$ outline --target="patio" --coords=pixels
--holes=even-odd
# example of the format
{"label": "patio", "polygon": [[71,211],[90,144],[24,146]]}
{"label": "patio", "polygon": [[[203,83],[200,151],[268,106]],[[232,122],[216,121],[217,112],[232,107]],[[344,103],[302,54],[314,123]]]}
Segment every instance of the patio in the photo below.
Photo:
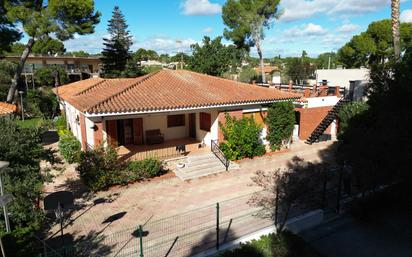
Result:
{"label": "patio", "polygon": [[201,143],[201,141],[191,138],[184,138],[180,139],[167,140],[160,144],[148,145],[130,145],[120,146],[116,148],[119,155],[122,160],[143,160],[147,158],[155,158],[163,160],[178,158],[199,153],[204,153],[210,151],[210,147]]}

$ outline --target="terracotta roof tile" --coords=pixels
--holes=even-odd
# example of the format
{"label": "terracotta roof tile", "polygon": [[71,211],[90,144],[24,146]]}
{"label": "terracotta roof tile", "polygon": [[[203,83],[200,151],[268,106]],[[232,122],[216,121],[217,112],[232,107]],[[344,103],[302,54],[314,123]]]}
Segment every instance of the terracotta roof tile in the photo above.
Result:
{"label": "terracotta roof tile", "polygon": [[16,112],[17,108],[17,106],[15,105],[4,102],[0,102],[0,116],[12,114],[12,113]]}
{"label": "terracotta roof tile", "polygon": [[300,95],[238,82],[184,70],[162,70],[142,77],[131,79],[107,79],[95,78],[77,82],[63,86],[58,89],[60,97],[81,111],[95,114],[116,113],[173,109],[219,105],[249,103],[293,99],[299,99]]}

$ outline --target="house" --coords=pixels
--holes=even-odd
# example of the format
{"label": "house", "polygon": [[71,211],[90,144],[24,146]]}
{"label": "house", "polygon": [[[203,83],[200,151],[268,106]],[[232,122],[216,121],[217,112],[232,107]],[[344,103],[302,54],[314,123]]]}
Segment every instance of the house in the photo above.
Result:
{"label": "house", "polygon": [[[165,69],[138,78],[116,79],[93,78],[76,82],[59,87],[55,92],[61,100],[61,107],[66,116],[69,128],[81,143],[84,150],[94,148],[102,144],[117,147],[120,153],[128,158],[141,159],[147,157],[155,157],[164,158],[178,155],[180,151],[185,152],[207,151],[211,147],[212,140],[223,141],[223,136],[219,128],[219,122],[225,122],[224,116],[226,112],[233,116],[240,117],[244,115],[254,117],[257,122],[263,125],[264,109],[269,105],[275,102],[296,100],[302,97],[297,94],[243,83],[184,70],[169,70]],[[263,132],[262,139],[265,137]]]}
{"label": "house", "polygon": [[365,89],[370,79],[369,76],[370,70],[365,68],[353,69],[344,69],[341,68],[337,69],[322,69],[316,70],[316,78],[317,82],[322,83],[326,83],[330,86],[334,87],[339,86],[346,89],[351,96],[349,97],[354,100],[359,100],[363,98]]}
{"label": "house", "polygon": [[17,110],[17,106],[15,105],[4,102],[0,102],[0,118],[3,117],[9,117],[13,115]]}
{"label": "house", "polygon": [[[26,83],[32,82],[34,75],[35,71],[43,67],[52,66],[56,65],[61,67],[65,70],[69,77],[71,81],[75,81],[85,79],[92,77],[99,76],[101,63],[100,57],[87,57],[65,56],[41,56],[30,55],[27,59],[22,74],[25,78]],[[1,58],[12,62],[16,62],[20,61],[21,56],[6,56]]]}

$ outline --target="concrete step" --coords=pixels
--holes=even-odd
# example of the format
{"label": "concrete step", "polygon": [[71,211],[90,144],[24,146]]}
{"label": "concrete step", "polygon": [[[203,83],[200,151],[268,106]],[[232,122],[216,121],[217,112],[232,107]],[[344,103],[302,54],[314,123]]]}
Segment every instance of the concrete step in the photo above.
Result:
{"label": "concrete step", "polygon": [[195,155],[188,156],[188,159],[187,157],[188,162],[194,162],[203,160],[208,159],[212,159],[216,158],[214,154],[210,152],[210,153],[199,154]]}

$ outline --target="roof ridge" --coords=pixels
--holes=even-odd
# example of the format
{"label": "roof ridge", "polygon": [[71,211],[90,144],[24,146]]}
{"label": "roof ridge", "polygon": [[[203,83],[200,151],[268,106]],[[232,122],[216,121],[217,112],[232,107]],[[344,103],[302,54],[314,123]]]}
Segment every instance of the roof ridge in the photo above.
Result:
{"label": "roof ridge", "polygon": [[89,90],[105,82],[107,80],[103,78],[98,78],[101,79],[100,81],[94,84],[79,92],[78,92],[72,96],[78,96],[85,93]]}
{"label": "roof ridge", "polygon": [[[160,70],[149,74],[145,75],[138,81],[134,83],[133,83],[115,94],[109,96],[93,105],[87,108],[86,112],[87,111],[96,107],[101,104],[102,104],[119,95],[123,93],[133,87],[152,77],[156,74],[160,72],[162,70]],[[135,78],[138,79],[139,77]]]}

